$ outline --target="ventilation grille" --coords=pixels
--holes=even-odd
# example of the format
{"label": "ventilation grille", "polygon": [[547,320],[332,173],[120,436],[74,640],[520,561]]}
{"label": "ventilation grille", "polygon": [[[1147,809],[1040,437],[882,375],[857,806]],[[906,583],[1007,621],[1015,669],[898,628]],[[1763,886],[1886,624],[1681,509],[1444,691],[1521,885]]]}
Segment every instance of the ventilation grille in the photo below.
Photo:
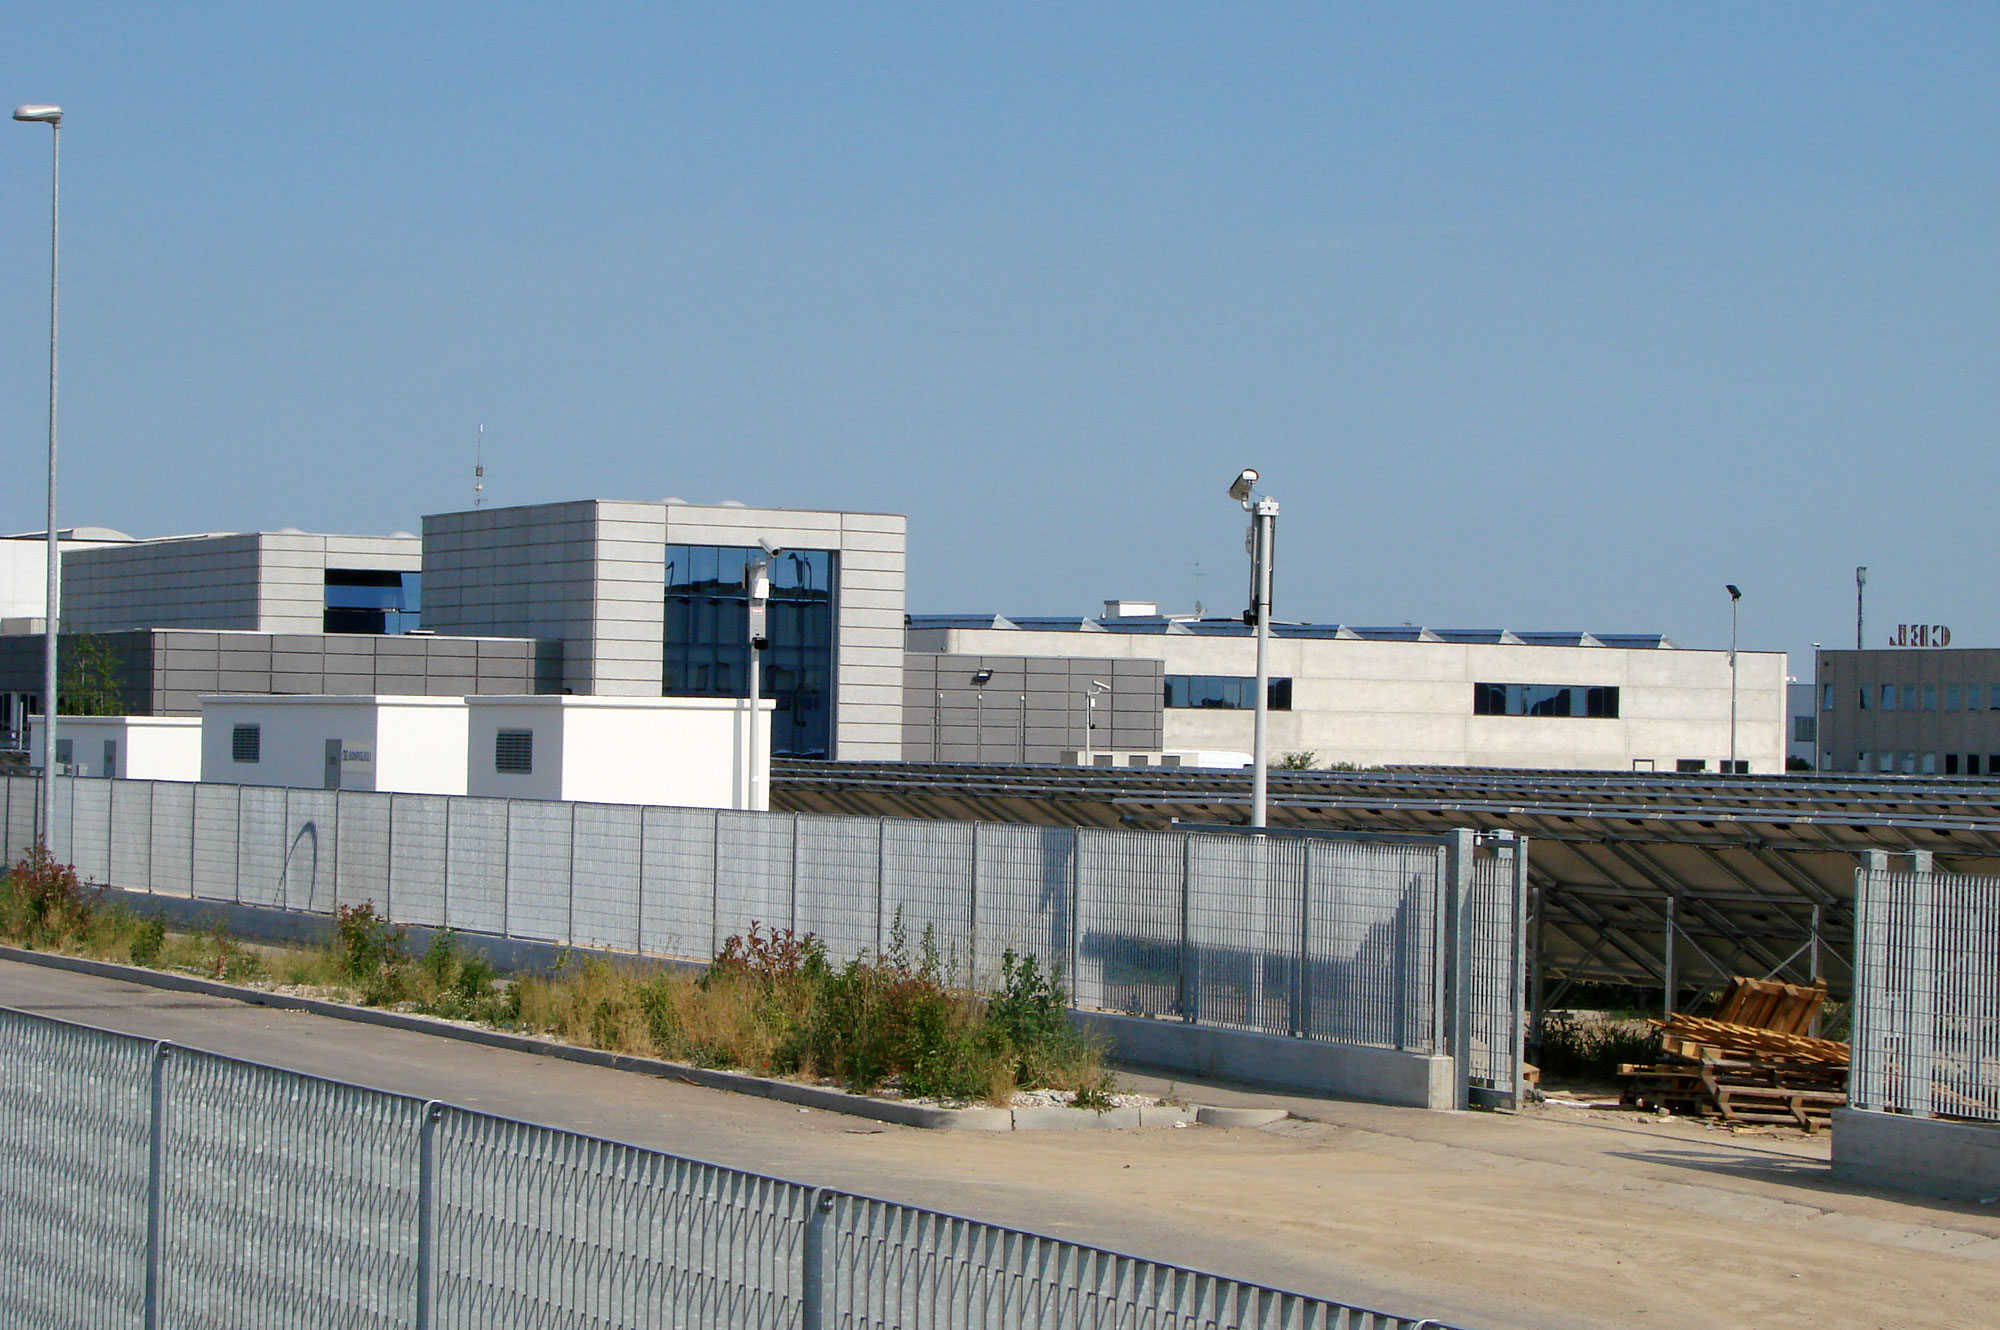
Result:
{"label": "ventilation grille", "polygon": [[239,763],[259,763],[261,754],[261,726],[257,724],[238,724],[233,727],[231,741],[232,760]]}
{"label": "ventilation grille", "polygon": [[496,732],[495,749],[495,770],[500,773],[523,774],[532,774],[533,764],[533,731],[523,729],[502,729]]}

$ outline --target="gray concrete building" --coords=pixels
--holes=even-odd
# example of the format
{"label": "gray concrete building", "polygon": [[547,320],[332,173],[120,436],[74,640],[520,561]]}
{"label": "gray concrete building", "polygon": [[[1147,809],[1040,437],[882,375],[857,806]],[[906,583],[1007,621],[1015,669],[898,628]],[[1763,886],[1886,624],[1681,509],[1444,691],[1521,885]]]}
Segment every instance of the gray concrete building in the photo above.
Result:
{"label": "gray concrete building", "polygon": [[[1274,623],[1270,653],[1270,753],[1311,754],[1314,765],[1413,765],[1717,772],[1732,760],[1752,774],[1783,771],[1786,753],[1786,657],[1781,653],[1742,651],[1733,671],[1727,651],[1681,649],[1659,635],[1573,632],[1528,632]],[[1241,621],[1161,615],[1145,602],[1109,602],[1102,618],[911,615],[907,638],[912,670],[919,657],[1060,659],[1100,670],[1117,661],[1158,668],[1161,751],[1205,766],[1247,762],[1252,746],[1254,635]]]}
{"label": "gray concrete building", "polygon": [[63,554],[61,590],[62,632],[108,633],[153,628],[179,628],[295,634],[330,632],[400,633],[416,626],[420,605],[420,542],[414,535],[343,536],[283,531],[174,537],[79,549]]}
{"label": "gray concrete building", "polygon": [[915,653],[904,659],[902,757],[905,761],[961,763],[1058,763],[1067,753],[1090,754],[1109,762],[1113,753],[1157,753],[1162,749],[1162,662],[1155,660],[1107,660]]}
{"label": "gray concrete building", "polygon": [[782,550],[772,562],[771,646],[762,659],[762,694],[776,701],[772,738],[775,753],[859,760],[895,760],[901,753],[906,518],[899,515],[751,508],[734,505],[590,500],[445,513],[423,519],[424,625],[441,635],[478,634],[560,639],[564,643],[563,689],[580,695],[737,697],[747,695],[746,562],[764,541]]}
{"label": "gray concrete building", "polygon": [[[365,695],[444,696],[554,692],[561,688],[561,643],[511,639],[392,635],[255,632],[148,629],[94,635],[108,655],[122,714],[142,716],[198,716],[203,694]],[[39,711],[43,641],[41,634],[0,635],[0,727],[7,747],[24,747],[27,714]],[[74,667],[80,636],[64,635],[58,653]]]}
{"label": "gray concrete building", "polygon": [[1819,651],[1815,679],[1818,705],[1819,766],[1824,771],[1992,777],[2000,774],[2000,649],[1912,648]]}

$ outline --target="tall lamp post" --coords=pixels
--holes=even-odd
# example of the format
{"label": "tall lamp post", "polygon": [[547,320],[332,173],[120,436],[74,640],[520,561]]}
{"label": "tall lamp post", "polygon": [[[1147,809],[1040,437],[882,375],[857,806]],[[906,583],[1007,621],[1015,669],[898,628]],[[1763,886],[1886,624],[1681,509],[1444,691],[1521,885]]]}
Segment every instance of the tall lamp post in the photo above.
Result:
{"label": "tall lamp post", "polygon": [[1865,588],[1868,570],[1866,566],[1856,566],[1855,579],[1857,594],[1856,635],[1856,651],[1864,650],[1864,626]]}
{"label": "tall lamp post", "polygon": [[54,779],[58,706],[58,632],[60,621],[59,580],[60,556],[57,523],[57,366],[59,243],[60,126],[63,114],[59,106],[21,105],[12,113],[15,121],[50,125],[52,132],[51,249],[46,560],[46,599],[44,623],[44,654],[41,842],[45,849],[53,846],[56,803]]}
{"label": "tall lamp post", "polygon": [[1084,752],[1084,767],[1094,767],[1094,745],[1095,713],[1098,697],[1111,693],[1110,685],[1104,681],[1090,680],[1085,690],[1086,702],[1086,726]]}
{"label": "tall lamp post", "polygon": [[1738,608],[1742,593],[1735,584],[1727,584],[1726,589],[1730,597],[1732,621],[1731,642],[1729,657],[1730,673],[1730,746],[1729,771],[1732,776],[1738,773],[1737,748],[1738,663],[1737,648]]}
{"label": "tall lamp post", "polygon": [[750,555],[745,565],[749,656],[748,677],[749,716],[748,720],[747,791],[746,806],[753,811],[758,810],[758,756],[760,745],[760,672],[761,654],[768,645],[767,629],[770,588],[770,560],[783,551],[760,539],[760,553]]}
{"label": "tall lamp post", "polygon": [[1267,496],[1257,498],[1253,492],[1260,473],[1246,467],[1229,487],[1228,493],[1252,518],[1247,542],[1251,556],[1251,605],[1244,618],[1256,628],[1255,682],[1253,740],[1252,825],[1259,828],[1267,826],[1267,793],[1268,777],[1267,744],[1269,675],[1268,668],[1269,625],[1274,556],[1275,522],[1279,512],[1279,502]]}

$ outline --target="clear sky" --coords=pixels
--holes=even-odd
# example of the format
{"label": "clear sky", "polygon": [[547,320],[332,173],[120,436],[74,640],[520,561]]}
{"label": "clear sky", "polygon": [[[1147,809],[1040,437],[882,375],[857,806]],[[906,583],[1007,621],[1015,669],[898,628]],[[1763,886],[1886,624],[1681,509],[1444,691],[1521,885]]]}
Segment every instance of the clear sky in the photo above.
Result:
{"label": "clear sky", "polygon": [[[1957,645],[2000,646],[1993,441],[2000,398],[2000,5],[1423,5],[15,4],[0,9],[0,99],[64,104],[63,520],[148,533],[280,527],[385,533],[469,504],[474,427],[484,421],[491,503],[625,496],[900,511],[909,514],[912,610],[1080,613],[1115,595],[1192,608],[1236,612],[1244,599],[1241,517],[1222,492],[1239,466],[1258,466],[1282,504],[1278,613],[1326,621],[1666,632],[1689,646],[1727,644],[1726,581],[1742,584],[1746,648],[1852,644],[1854,565],[1868,563],[1871,642],[1902,620],[1951,624]],[[0,525],[41,527],[48,131],[0,123]]]}

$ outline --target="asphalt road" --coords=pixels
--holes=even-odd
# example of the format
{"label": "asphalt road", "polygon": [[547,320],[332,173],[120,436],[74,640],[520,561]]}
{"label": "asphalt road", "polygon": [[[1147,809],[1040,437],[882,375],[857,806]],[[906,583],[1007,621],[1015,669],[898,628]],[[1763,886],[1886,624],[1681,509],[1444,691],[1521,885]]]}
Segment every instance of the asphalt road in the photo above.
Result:
{"label": "asphalt road", "polygon": [[924,1132],[526,1054],[0,961],[0,1004],[798,1180],[994,1221],[1370,1306],[1496,1330],[1614,1326],[1961,1326],[1989,1324],[2000,1290],[2000,1208],[1919,1202],[1838,1188],[1827,1174],[1825,1138],[1737,1137],[1693,1124],[1558,1108],[1518,1115],[1437,1113],[1180,1086],[1195,1101],[1278,1103],[1303,1119],[1251,1131],[1199,1128],[1002,1134]]}

